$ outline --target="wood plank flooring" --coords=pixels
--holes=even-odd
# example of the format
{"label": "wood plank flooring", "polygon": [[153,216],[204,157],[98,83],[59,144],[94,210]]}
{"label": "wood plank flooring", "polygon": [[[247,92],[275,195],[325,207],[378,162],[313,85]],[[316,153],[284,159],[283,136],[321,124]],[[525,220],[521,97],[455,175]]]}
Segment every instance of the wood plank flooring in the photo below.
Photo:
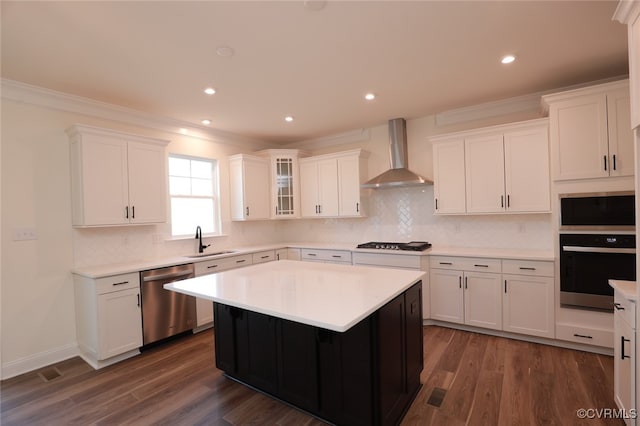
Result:
{"label": "wood plank flooring", "polygon": [[[0,383],[0,424],[7,425],[246,425],[320,425],[324,423],[298,410],[226,378],[215,368],[212,331],[206,331],[146,351],[141,355],[96,372],[78,357]],[[610,357],[433,326],[424,327],[424,368],[421,379],[423,386],[403,421],[402,425],[623,425],[622,420],[600,419],[579,420],[575,412],[580,408],[615,408],[613,397],[613,361]],[[42,377],[61,375],[48,381]]]}

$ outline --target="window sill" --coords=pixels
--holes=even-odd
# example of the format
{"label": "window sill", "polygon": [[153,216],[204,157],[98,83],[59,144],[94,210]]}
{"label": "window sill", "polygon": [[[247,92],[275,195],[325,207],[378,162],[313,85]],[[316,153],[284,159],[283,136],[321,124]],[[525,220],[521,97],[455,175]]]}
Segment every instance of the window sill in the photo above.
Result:
{"label": "window sill", "polygon": [[[196,238],[193,236],[177,236],[175,237],[169,237],[164,240],[166,242],[175,241],[192,240]],[[212,238],[223,237],[227,237],[230,235],[226,234],[203,234],[202,237],[203,239]]]}

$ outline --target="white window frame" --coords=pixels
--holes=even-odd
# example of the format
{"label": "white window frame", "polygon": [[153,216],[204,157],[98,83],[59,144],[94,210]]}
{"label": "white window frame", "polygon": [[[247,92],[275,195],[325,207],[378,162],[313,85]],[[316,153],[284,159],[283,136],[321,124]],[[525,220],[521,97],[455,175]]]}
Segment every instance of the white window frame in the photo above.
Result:
{"label": "white window frame", "polygon": [[[221,236],[222,234],[220,195],[219,176],[219,161],[216,159],[181,154],[171,153],[168,158],[167,171],[168,182],[169,216],[170,216],[169,231],[172,239],[192,238],[195,233],[195,229],[187,234],[173,234],[172,202],[174,198],[203,199],[212,199],[213,203],[213,226],[215,231],[203,233],[203,236]],[[212,168],[212,196],[182,195],[172,195],[170,182],[171,178],[169,162],[169,158],[174,158],[206,162],[210,163]]]}

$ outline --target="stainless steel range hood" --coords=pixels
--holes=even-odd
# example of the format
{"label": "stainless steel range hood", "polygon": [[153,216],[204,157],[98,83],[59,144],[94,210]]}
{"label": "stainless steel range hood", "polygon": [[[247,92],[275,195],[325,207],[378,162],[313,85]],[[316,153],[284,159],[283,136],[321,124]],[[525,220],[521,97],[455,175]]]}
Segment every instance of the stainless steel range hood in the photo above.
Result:
{"label": "stainless steel range hood", "polygon": [[397,118],[389,121],[389,139],[390,161],[390,169],[361,185],[361,187],[378,189],[400,187],[426,185],[433,184],[433,182],[411,171],[407,168],[408,160],[406,132],[406,122],[404,118]]}

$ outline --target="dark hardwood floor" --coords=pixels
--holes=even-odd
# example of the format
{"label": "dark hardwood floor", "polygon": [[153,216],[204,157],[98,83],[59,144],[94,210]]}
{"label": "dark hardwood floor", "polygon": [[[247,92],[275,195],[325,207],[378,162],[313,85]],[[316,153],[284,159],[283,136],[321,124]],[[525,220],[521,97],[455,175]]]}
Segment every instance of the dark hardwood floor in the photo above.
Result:
{"label": "dark hardwood floor", "polygon": [[[146,351],[141,355],[96,372],[78,357],[0,383],[1,425],[119,425],[123,424],[198,425],[238,425],[253,424],[286,425],[320,425],[324,423],[293,408],[224,377],[215,367],[212,334],[210,330]],[[424,369],[422,375],[423,386],[403,421],[402,425],[526,425],[623,424],[622,420],[579,420],[575,412],[580,408],[615,408],[613,397],[613,358],[605,356],[432,326],[424,328]]]}

